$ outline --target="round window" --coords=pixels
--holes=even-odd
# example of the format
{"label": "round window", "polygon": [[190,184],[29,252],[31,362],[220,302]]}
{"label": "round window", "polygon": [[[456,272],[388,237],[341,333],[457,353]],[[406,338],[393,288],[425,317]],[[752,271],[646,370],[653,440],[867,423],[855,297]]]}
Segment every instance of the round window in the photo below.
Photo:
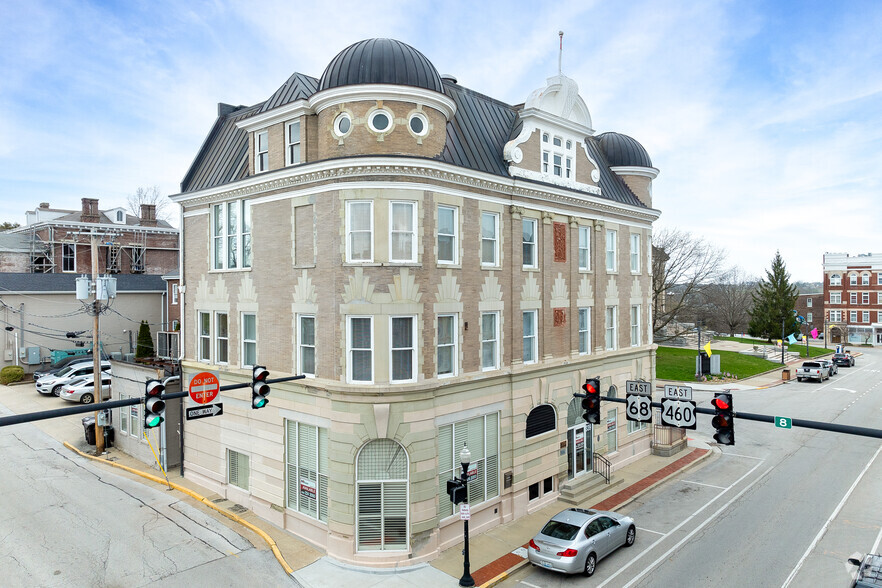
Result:
{"label": "round window", "polygon": [[350,116],[346,113],[341,113],[336,119],[334,125],[334,129],[336,134],[341,137],[349,133],[351,126],[351,121]]}
{"label": "round window", "polygon": [[409,128],[416,136],[424,136],[428,131],[428,123],[424,115],[420,114],[413,114],[409,121]]}
{"label": "round window", "polygon": [[383,110],[378,110],[371,114],[369,121],[369,126],[373,131],[382,133],[387,131],[390,129],[392,122],[391,114]]}

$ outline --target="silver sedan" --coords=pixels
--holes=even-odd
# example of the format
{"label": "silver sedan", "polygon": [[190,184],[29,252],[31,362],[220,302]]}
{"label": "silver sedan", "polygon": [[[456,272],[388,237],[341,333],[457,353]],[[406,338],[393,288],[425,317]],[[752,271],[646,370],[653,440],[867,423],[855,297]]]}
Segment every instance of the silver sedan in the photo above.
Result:
{"label": "silver sedan", "polygon": [[630,517],[613,512],[570,508],[554,516],[529,543],[528,558],[533,565],[567,574],[582,573],[586,576],[593,575],[598,561],[622,546],[629,547],[634,544],[636,537],[636,528],[634,522]]}

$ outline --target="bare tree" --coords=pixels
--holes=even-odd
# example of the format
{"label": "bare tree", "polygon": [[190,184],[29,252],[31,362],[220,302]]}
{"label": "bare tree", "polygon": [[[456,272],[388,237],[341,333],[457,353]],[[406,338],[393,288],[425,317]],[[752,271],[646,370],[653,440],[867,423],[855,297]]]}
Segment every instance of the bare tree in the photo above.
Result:
{"label": "bare tree", "polygon": [[653,332],[655,341],[666,341],[682,335],[688,330],[680,326],[681,321],[692,320],[705,312],[702,290],[707,286],[717,281],[723,272],[723,265],[726,255],[725,251],[714,246],[702,238],[678,229],[662,229],[653,235],[653,281]]}
{"label": "bare tree", "polygon": [[152,204],[156,206],[156,219],[171,222],[171,201],[161,193],[158,186],[154,186],[150,187],[138,187],[135,192],[127,197],[127,202],[130,212],[135,216],[140,216],[141,211],[140,208],[142,204]]}
{"label": "bare tree", "polygon": [[716,283],[712,283],[703,288],[704,299],[708,312],[709,325],[715,330],[727,332],[731,334],[746,332],[749,320],[749,313],[752,307],[752,294],[756,280],[746,276],[742,269],[738,267],[733,267],[720,277]]}

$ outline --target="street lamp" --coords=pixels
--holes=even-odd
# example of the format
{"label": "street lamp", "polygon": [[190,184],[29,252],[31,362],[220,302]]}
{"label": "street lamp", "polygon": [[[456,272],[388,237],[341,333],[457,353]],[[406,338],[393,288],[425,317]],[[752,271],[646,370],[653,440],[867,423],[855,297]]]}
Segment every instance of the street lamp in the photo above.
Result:
{"label": "street lamp", "polygon": [[[469,549],[469,538],[468,529],[469,521],[466,517],[464,520],[464,548],[463,553],[464,557],[463,566],[463,574],[459,582],[459,586],[471,587],[476,584],[470,574]],[[460,460],[462,468],[461,480],[464,485],[467,485],[468,479],[468,468],[471,458],[471,454],[465,443],[460,454]],[[467,494],[466,495],[466,501],[464,504],[468,505]]]}

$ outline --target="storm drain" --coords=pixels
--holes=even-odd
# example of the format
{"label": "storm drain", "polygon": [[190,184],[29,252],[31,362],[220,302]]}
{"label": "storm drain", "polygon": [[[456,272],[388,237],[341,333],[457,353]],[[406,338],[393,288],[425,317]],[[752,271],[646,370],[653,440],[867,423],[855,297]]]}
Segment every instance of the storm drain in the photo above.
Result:
{"label": "storm drain", "polygon": [[235,504],[227,509],[235,514],[241,514],[245,512],[247,512],[247,508],[243,506],[238,504]]}

